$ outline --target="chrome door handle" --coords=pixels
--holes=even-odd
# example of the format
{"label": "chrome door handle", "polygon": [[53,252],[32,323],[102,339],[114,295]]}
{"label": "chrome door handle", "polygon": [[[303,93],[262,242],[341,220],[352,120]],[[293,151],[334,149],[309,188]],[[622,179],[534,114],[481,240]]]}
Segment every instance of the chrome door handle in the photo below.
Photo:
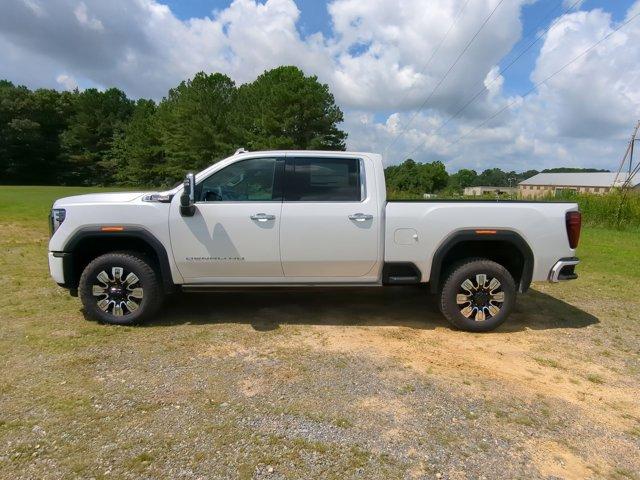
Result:
{"label": "chrome door handle", "polygon": [[373,219],[373,215],[369,214],[358,213],[350,215],[349,214],[348,218],[355,221],[362,222],[366,220],[370,220]]}
{"label": "chrome door handle", "polygon": [[271,220],[275,220],[276,216],[271,214],[259,213],[250,216],[251,220],[256,220],[260,222],[265,222]]}

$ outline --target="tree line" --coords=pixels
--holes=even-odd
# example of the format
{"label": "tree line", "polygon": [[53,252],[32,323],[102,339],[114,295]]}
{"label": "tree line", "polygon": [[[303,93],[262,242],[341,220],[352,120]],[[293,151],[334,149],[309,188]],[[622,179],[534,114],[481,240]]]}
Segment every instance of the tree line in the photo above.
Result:
{"label": "tree line", "polygon": [[420,196],[426,193],[435,193],[447,195],[462,194],[465,188],[474,186],[515,187],[518,183],[539,173],[605,172],[609,170],[561,167],[541,170],[529,170],[522,172],[504,171],[499,168],[486,169],[479,173],[471,169],[460,169],[457,173],[449,174],[446,170],[445,165],[439,161],[427,163],[420,163],[408,158],[402,164],[385,167],[385,175],[388,191],[394,195],[400,195]]}
{"label": "tree line", "polygon": [[131,100],[120,89],[112,88],[102,91],[92,88],[70,92],[47,89],[32,90],[0,79],[0,184],[167,186],[179,181],[187,170],[197,171],[231,154],[240,146],[250,150],[273,149],[299,149],[344,150],[347,134],[337,127],[343,120],[343,114],[326,84],[321,84],[315,76],[306,76],[297,67],[283,66],[265,72],[252,82],[237,86],[227,75],[199,73],[175,87],[159,102],[147,99]]}

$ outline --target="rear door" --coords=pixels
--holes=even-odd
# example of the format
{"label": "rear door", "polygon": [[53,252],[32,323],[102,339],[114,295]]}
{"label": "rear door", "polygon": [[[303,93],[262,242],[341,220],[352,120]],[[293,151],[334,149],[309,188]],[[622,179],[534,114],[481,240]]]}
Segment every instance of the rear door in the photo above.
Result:
{"label": "rear door", "polygon": [[379,230],[381,220],[375,194],[373,175],[369,183],[365,174],[365,160],[360,158],[308,156],[300,155],[286,158],[285,186],[280,235],[280,248],[284,277],[321,277],[327,281],[345,281],[377,277],[377,268],[379,253]]}

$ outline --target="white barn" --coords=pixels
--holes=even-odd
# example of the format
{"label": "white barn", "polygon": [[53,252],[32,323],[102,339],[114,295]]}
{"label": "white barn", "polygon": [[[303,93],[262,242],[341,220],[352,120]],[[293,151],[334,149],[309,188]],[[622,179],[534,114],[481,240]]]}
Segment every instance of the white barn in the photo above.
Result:
{"label": "white barn", "polygon": [[[547,196],[554,196],[561,192],[569,190],[578,193],[605,194],[611,191],[613,187],[621,187],[627,178],[627,174],[620,174],[616,182],[616,172],[581,172],[579,173],[540,173],[530,178],[523,181],[518,184],[518,191],[521,197],[526,198],[533,198]],[[637,189],[640,184],[640,178],[636,178],[632,180],[632,186]]]}

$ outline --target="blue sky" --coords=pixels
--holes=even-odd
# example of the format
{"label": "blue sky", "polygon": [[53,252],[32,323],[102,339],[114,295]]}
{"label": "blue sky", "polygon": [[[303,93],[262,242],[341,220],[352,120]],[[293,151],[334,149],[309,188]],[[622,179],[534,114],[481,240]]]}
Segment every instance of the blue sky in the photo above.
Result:
{"label": "blue sky", "polygon": [[[171,87],[201,71],[225,73],[238,84],[253,81],[261,72],[282,65],[294,65],[328,85],[345,117],[341,126],[348,134],[347,149],[383,152],[386,164],[398,163],[410,156],[418,161],[443,160],[449,169],[498,167],[517,170],[562,166],[616,168],[634,123],[640,118],[640,0],[583,0],[577,9],[569,10],[576,0],[374,0],[204,0],[5,0],[0,18],[0,77],[34,88],[44,87],[61,89],[119,87],[131,97],[161,99]],[[545,35],[502,76],[501,72],[541,32]],[[472,37],[471,48],[455,62]],[[634,20],[617,31],[626,17]],[[475,98],[458,116],[459,107]],[[569,68],[560,68],[573,60]]]}

